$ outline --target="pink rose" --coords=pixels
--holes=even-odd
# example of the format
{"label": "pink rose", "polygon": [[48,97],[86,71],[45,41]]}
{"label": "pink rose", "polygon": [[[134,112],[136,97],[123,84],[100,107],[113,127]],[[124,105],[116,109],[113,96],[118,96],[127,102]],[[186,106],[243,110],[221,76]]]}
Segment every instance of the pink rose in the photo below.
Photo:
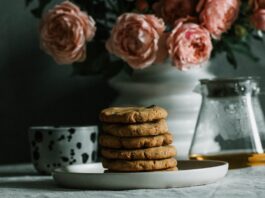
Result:
{"label": "pink rose", "polygon": [[259,30],[265,31],[265,9],[259,9],[255,11],[251,18],[251,21],[255,28]]}
{"label": "pink rose", "polygon": [[106,47],[109,52],[121,58],[129,64],[132,68],[137,69],[141,69],[149,66],[157,61],[157,59],[162,59],[159,55],[159,44],[160,38],[164,31],[165,27],[163,21],[159,19],[152,15],[146,15],[130,13],[125,13],[119,17],[116,24],[113,28],[109,39],[106,44]]}
{"label": "pink rose", "polygon": [[58,64],[70,64],[74,62],[80,62],[85,60],[86,56],[86,42],[91,40],[94,37],[96,29],[94,20],[84,12],[83,12],[75,5],[68,1],[66,1],[58,5],[57,5],[44,16],[41,23],[40,30],[41,47],[50,55],[51,55]]}
{"label": "pink rose", "polygon": [[230,29],[231,26],[235,20],[237,18],[240,6],[240,1],[238,0],[200,0],[200,1],[197,6],[197,11],[200,12],[200,20],[202,25],[209,31],[213,38],[218,39],[220,39],[222,33],[223,33]]}
{"label": "pink rose", "polygon": [[183,20],[179,20],[176,25],[169,37],[167,41],[169,50],[169,54],[172,60],[172,64],[176,66],[179,70],[186,70],[194,66],[197,66],[206,61],[210,58],[210,56],[212,49],[212,45],[210,35],[208,31],[203,27],[202,27],[197,24],[189,22],[185,24]]}
{"label": "pink rose", "polygon": [[191,16],[195,15],[196,10],[196,5],[198,1],[199,0],[160,0],[154,4],[153,7],[154,12],[155,10],[156,15],[163,18],[165,22],[172,24],[174,24],[174,23],[177,19],[189,16]]}

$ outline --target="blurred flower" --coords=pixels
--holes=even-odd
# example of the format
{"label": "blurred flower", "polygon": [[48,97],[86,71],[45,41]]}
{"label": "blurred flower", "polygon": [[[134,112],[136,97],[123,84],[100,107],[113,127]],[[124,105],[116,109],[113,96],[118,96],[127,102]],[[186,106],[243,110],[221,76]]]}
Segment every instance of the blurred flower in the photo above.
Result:
{"label": "blurred flower", "polygon": [[230,29],[231,26],[235,20],[237,18],[240,6],[240,1],[238,0],[200,0],[197,6],[197,11],[200,12],[200,20],[202,25],[209,31],[213,38],[218,39],[220,39],[222,33],[223,33]]}
{"label": "blurred flower", "polygon": [[158,56],[159,48],[159,40],[165,29],[164,22],[152,15],[146,15],[129,13],[125,13],[119,17],[116,24],[112,29],[111,36],[107,42],[106,47],[109,52],[121,58],[129,64],[132,68],[137,69],[141,69],[149,66],[157,61],[157,60],[162,58]]}
{"label": "blurred flower", "polygon": [[136,6],[137,10],[141,11],[142,12],[148,9],[149,7],[149,5],[147,1],[145,0],[136,0]]}
{"label": "blurred flower", "polygon": [[163,18],[166,23],[169,23],[173,25],[176,20],[183,17],[192,16],[195,14],[196,5],[198,1],[199,0],[159,0],[158,2],[154,3],[153,8],[154,11],[156,15]]}
{"label": "blurred flower", "polygon": [[208,31],[203,27],[197,24],[189,22],[185,22],[184,20],[179,20],[176,25],[169,37],[167,41],[169,50],[169,55],[172,60],[172,64],[176,66],[179,70],[186,70],[192,67],[198,66],[208,60],[210,56],[212,49],[212,45],[210,35]]}
{"label": "blurred flower", "polygon": [[261,9],[265,9],[265,0],[254,0],[254,10]]}
{"label": "blurred flower", "polygon": [[83,12],[75,5],[68,1],[66,1],[58,5],[57,5],[44,16],[41,22],[40,31],[41,46],[47,53],[53,57],[58,64],[70,64],[74,62],[80,62],[85,60],[86,56],[86,42],[91,40],[94,36],[96,31],[95,22],[92,17],[88,16],[85,12]]}
{"label": "blurred flower", "polygon": [[255,11],[251,18],[251,21],[254,26],[256,29],[265,31],[265,9],[259,9]]}

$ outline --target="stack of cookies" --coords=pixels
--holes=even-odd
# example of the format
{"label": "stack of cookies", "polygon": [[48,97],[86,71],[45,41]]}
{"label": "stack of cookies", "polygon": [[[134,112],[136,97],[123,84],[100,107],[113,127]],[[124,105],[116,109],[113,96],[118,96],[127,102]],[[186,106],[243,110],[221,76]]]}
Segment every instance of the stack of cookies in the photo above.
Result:
{"label": "stack of cookies", "polygon": [[129,172],[148,171],[171,170],[176,170],[177,160],[173,157],[176,155],[176,151],[174,147],[170,145],[172,143],[173,139],[172,135],[168,132],[168,127],[166,121],[167,113],[165,109],[157,106],[152,106],[150,107],[115,107],[104,109],[100,114],[100,119],[103,123],[103,132],[100,137],[99,142],[102,147],[101,154],[103,158],[102,163],[104,168],[106,168],[111,172]]}

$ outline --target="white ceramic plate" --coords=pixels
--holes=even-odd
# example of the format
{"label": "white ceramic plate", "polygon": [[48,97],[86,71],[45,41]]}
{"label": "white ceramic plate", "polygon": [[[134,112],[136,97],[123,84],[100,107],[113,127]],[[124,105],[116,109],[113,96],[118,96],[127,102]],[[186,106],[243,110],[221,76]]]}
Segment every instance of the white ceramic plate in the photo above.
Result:
{"label": "white ceramic plate", "polygon": [[74,165],[63,168],[56,169],[53,174],[53,178],[58,185],[69,188],[90,189],[110,189],[114,190],[131,189],[154,188],[162,188],[185,187],[209,184],[217,181],[225,176],[228,170],[228,165],[226,162],[216,161],[206,161],[184,160],[182,161],[178,161],[178,171],[145,172],[127,173],[104,173],[104,169],[100,163],[81,165]]}

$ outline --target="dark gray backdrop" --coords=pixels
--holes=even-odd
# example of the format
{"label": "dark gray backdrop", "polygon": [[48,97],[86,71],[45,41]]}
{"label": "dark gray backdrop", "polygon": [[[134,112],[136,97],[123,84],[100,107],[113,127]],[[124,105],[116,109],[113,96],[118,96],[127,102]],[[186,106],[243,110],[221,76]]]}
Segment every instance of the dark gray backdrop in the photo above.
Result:
{"label": "dark gray backdrop", "polygon": [[100,78],[96,77],[90,78],[86,77],[72,76],[72,68],[69,66],[59,66],[54,63],[52,59],[39,50],[37,29],[38,25],[38,20],[34,19],[29,10],[24,7],[24,0],[1,0],[0,5],[0,110],[0,163],[4,163],[21,162],[29,160],[27,138],[27,130],[30,125],[67,124],[93,124],[97,122],[97,117],[98,111],[110,102],[114,94]]}
{"label": "dark gray backdrop", "polygon": [[[27,139],[27,130],[30,125],[65,124],[92,124],[97,123],[97,115],[100,109],[106,106],[112,101],[115,96],[115,92],[108,87],[107,84],[97,77],[84,77],[72,76],[72,71],[70,66],[59,66],[54,63],[52,59],[39,50],[37,29],[38,25],[38,20],[34,19],[29,10],[24,7],[24,0],[1,0],[0,5],[0,112],[0,163],[7,163],[24,162],[29,160],[29,155]],[[217,60],[212,61],[211,70],[220,76],[259,75],[263,77],[265,72],[264,59],[259,64],[255,64],[243,56],[239,56],[239,69],[235,70],[228,66],[221,55]],[[265,57],[265,43],[252,44],[257,54],[261,56]]]}

